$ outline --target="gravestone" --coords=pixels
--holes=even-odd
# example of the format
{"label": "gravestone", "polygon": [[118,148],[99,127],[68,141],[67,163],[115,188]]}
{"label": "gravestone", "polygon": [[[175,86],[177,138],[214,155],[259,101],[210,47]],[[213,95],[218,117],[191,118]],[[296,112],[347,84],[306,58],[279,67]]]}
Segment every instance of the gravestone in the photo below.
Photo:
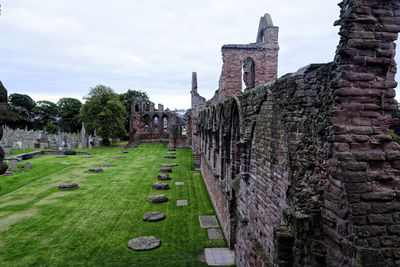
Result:
{"label": "gravestone", "polygon": [[116,166],[116,164],[102,163],[96,165],[99,165],[97,166],[103,167],[107,167]]}
{"label": "gravestone", "polygon": [[160,166],[169,167],[178,166],[178,164],[174,163],[163,163],[161,164],[160,165]]}
{"label": "gravestone", "polygon": [[219,226],[215,215],[201,215],[203,216],[199,216],[200,227],[203,228],[218,228]]}
{"label": "gravestone", "polygon": [[172,169],[170,168],[161,168],[158,170],[162,173],[172,172]]}
{"label": "gravestone", "polygon": [[17,169],[18,167],[18,159],[16,158],[11,158],[13,159],[9,159],[10,165],[10,169]]}
{"label": "gravestone", "polygon": [[167,199],[166,195],[162,194],[163,195],[152,195],[148,197],[147,201],[151,203],[161,203],[166,202],[168,201],[168,197]]}
{"label": "gravestone", "polygon": [[180,206],[187,206],[188,203],[187,200],[177,200],[177,204],[175,205]]}
{"label": "gravestone", "polygon": [[160,221],[165,219],[165,215],[163,213],[159,212],[149,212],[145,214],[144,214],[142,218],[143,221],[148,222],[155,222]]}
{"label": "gravestone", "polygon": [[166,156],[165,156],[162,158],[175,159],[176,157],[177,156],[168,155]]}
{"label": "gravestone", "polygon": [[140,237],[129,240],[128,244],[128,248],[129,248],[135,251],[146,251],[151,250],[157,248],[161,245],[161,241],[155,237],[153,236],[143,236],[145,237]]}
{"label": "gravestone", "polygon": [[207,228],[208,238],[211,239],[223,239],[223,236],[221,230],[217,228],[209,228],[208,230]]}
{"label": "gravestone", "polygon": [[168,174],[159,174],[157,177],[158,180],[170,180],[171,179]]}
{"label": "gravestone", "polygon": [[31,169],[31,162],[25,162],[25,169]]}
{"label": "gravestone", "polygon": [[89,172],[96,173],[102,172],[104,170],[101,168],[91,168],[90,167]]}
{"label": "gravestone", "polygon": [[69,190],[74,190],[78,188],[78,184],[76,183],[62,183],[64,184],[60,184],[58,188],[60,188],[58,189],[64,191]]}
{"label": "gravestone", "polygon": [[176,149],[174,148],[168,148],[168,151],[176,151]]}
{"label": "gravestone", "polygon": [[168,190],[169,188],[169,184],[165,183],[158,182],[154,184],[153,184],[152,188],[156,190]]}
{"label": "gravestone", "polygon": [[184,182],[175,182],[175,185],[184,185]]}

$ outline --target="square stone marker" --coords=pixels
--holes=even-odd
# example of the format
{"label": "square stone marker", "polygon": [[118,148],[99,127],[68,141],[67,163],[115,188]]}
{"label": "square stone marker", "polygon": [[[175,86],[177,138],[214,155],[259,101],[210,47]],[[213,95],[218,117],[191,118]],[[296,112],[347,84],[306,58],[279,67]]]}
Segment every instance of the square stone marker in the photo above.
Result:
{"label": "square stone marker", "polygon": [[193,175],[200,175],[200,173],[196,172],[194,172]]}
{"label": "square stone marker", "polygon": [[206,259],[207,264],[210,266],[222,266],[231,265],[235,264],[234,259],[234,251],[232,251],[227,248],[205,248],[204,251]]}
{"label": "square stone marker", "polygon": [[177,206],[187,206],[187,200],[177,200]]}
{"label": "square stone marker", "polygon": [[208,238],[211,239],[223,239],[223,236],[221,230],[217,228],[209,228],[208,230],[207,228]]}
{"label": "square stone marker", "polygon": [[215,215],[201,215],[200,217],[199,215],[200,227],[203,228],[218,228],[219,226]]}
{"label": "square stone marker", "polygon": [[184,182],[175,182],[175,185],[184,185]]}
{"label": "square stone marker", "polygon": [[201,168],[195,168],[195,171],[201,171]]}

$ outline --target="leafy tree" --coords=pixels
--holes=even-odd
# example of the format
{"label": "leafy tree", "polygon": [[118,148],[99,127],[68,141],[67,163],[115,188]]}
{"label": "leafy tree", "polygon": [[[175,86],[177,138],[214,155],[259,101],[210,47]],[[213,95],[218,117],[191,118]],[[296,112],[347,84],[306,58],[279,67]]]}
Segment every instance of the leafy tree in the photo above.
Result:
{"label": "leafy tree", "polygon": [[58,114],[58,109],[56,104],[50,101],[49,101],[43,100],[45,101],[37,101],[36,104],[37,104],[32,110],[35,116],[36,126],[42,128],[50,122],[51,123],[56,123]]}
{"label": "leafy tree", "polygon": [[59,130],[59,128],[51,122],[49,120],[44,127],[44,129],[47,133],[52,134],[56,134]]}
{"label": "leafy tree", "polygon": [[58,112],[60,119],[59,124],[62,131],[72,132],[76,132],[80,128],[79,125],[79,115],[82,104],[78,99],[70,98],[62,98],[57,102]]}
{"label": "leafy tree", "polygon": [[127,133],[125,127],[126,117],[127,113],[123,104],[121,103],[119,95],[114,92],[111,88],[103,85],[98,85],[91,89],[88,96],[84,97],[86,103],[82,105],[80,112],[80,119],[85,123],[86,131],[93,133],[96,128],[98,134],[102,136],[104,145],[109,145],[109,141],[108,138],[117,138],[126,136]]}
{"label": "leafy tree", "polygon": [[8,99],[11,104],[15,106],[19,106],[25,108],[29,113],[33,111],[32,110],[36,105],[35,101],[29,96],[25,94],[22,94],[14,93],[9,95]]}

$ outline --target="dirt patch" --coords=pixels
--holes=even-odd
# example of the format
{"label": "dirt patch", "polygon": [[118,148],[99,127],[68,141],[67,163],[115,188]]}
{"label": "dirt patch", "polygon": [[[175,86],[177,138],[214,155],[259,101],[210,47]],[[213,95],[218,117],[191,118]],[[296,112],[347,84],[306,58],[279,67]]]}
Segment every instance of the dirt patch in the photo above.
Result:
{"label": "dirt patch", "polygon": [[37,212],[36,208],[31,210],[29,210],[18,212],[16,212],[4,218],[0,219],[0,231],[4,231],[8,230],[10,226],[16,223],[20,220],[31,217],[33,217]]}

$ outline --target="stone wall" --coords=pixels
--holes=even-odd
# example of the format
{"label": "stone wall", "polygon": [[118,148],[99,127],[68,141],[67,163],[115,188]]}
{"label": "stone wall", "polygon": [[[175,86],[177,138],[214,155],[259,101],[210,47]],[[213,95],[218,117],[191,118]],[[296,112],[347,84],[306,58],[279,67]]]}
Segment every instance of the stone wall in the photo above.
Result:
{"label": "stone wall", "polygon": [[188,147],[188,138],[182,135],[182,127],[183,122],[180,121],[177,113],[169,111],[164,111],[164,107],[160,104],[158,105],[159,109],[155,110],[153,102],[147,103],[143,98],[139,97],[135,101],[131,103],[130,130],[130,146],[136,146],[142,142],[169,142],[170,147]]}
{"label": "stone wall", "polygon": [[396,65],[394,61],[395,41],[400,30],[400,5],[398,0],[347,0],[340,3],[341,15],[339,20],[341,40],[333,63],[309,65],[296,72],[238,94],[200,111],[197,117],[192,114],[192,122],[197,122],[192,133],[192,144],[197,137],[199,144],[196,151],[200,156],[203,177],[230,247],[235,250],[237,266],[400,266],[400,190],[400,145],[394,142],[388,134],[389,127],[397,122],[393,115],[397,108],[394,90],[397,84],[394,80]]}

